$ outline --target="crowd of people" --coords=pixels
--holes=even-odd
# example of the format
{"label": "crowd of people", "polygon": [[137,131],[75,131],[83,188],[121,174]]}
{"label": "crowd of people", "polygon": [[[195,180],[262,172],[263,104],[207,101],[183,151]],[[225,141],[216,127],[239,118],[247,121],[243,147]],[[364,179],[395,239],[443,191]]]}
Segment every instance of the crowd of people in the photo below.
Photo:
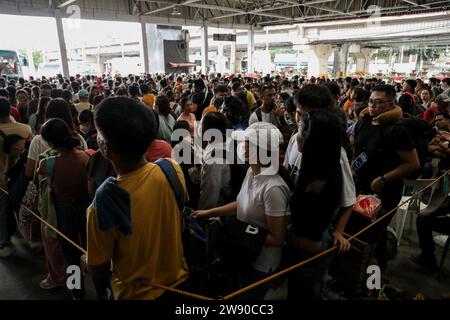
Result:
{"label": "crowd of people", "polygon": [[[188,291],[195,287],[185,253],[179,195],[197,221],[226,221],[233,218],[265,230],[265,237],[257,257],[250,265],[239,265],[232,272],[234,289],[248,285],[279,271],[284,265],[297,263],[335,245],[339,255],[352,249],[345,233],[357,195],[377,194],[384,214],[398,206],[403,192],[403,178],[435,177],[449,169],[450,149],[450,79],[407,80],[401,83],[387,83],[380,79],[336,79],[269,76],[255,78],[242,76],[157,74],[140,76],[83,76],[9,80],[0,77],[0,188],[10,193],[0,192],[0,257],[6,258],[15,253],[11,237],[17,231],[35,251],[42,246],[48,272],[39,285],[44,291],[66,285],[66,267],[86,262],[89,276],[93,279],[99,299],[107,299],[111,287],[114,299],[171,299],[174,294],[151,284],[159,284]],[[326,255],[288,274],[288,299],[323,299],[325,275],[335,255]],[[412,259],[429,272],[437,272],[437,266],[432,231],[450,234],[449,200],[437,212],[420,212],[417,224],[421,253]],[[376,245],[376,260],[385,269],[385,232],[392,216],[378,225],[369,242]],[[19,207],[22,202],[27,204],[49,223],[55,226],[68,238],[88,252],[84,259],[81,251]],[[262,300],[271,288],[269,283],[247,293],[244,298]],[[161,159],[168,159],[172,178],[180,182],[181,190],[176,189],[161,165]],[[84,285],[71,291],[74,299],[85,299]],[[243,143],[237,143],[233,136],[237,132],[243,133]],[[273,168],[274,157],[279,166],[269,174],[267,168]],[[237,155],[226,161],[222,155],[231,153]],[[263,161],[262,154],[269,154],[272,162]],[[420,127],[424,129],[418,133],[410,129]],[[244,161],[237,161],[239,154]]]}

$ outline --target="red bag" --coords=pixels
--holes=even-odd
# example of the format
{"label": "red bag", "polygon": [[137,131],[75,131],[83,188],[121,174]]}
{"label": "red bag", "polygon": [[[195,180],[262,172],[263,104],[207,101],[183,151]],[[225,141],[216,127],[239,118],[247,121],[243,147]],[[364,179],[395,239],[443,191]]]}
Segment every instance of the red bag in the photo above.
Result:
{"label": "red bag", "polygon": [[375,220],[378,212],[380,211],[381,207],[381,200],[378,198],[372,195],[358,195],[357,199],[356,200],[356,204],[352,207],[353,211],[371,220]]}

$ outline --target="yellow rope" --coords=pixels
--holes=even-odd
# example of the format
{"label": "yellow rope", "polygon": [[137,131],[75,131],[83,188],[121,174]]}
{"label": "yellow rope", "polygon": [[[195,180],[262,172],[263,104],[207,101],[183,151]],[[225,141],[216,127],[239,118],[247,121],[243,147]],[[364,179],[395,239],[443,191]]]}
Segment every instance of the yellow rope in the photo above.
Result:
{"label": "yellow rope", "polygon": [[[224,297],[226,301],[246,292],[259,286],[270,281],[280,277],[283,275],[319,258],[337,249],[337,245],[332,247],[306,260],[285,269],[253,284],[246,287],[240,289]],[[396,207],[355,234],[347,239],[350,241],[354,239],[372,227],[396,212],[398,209],[416,197],[425,190],[429,188],[438,182],[450,172],[450,169],[434,181],[419,191],[415,193],[412,197],[400,204]]]}
{"label": "yellow rope", "polygon": [[[229,300],[248,291],[282,276],[300,267],[332,252],[338,248],[334,246],[316,255],[298,263],[257,282],[236,291],[224,297],[223,300]],[[357,237],[380,222],[396,212],[401,207],[415,198],[424,191],[438,182],[450,173],[450,169],[438,178],[417,192],[408,199],[401,203],[396,207],[352,236],[345,234],[345,236],[349,236],[348,241],[355,240],[363,244],[367,244],[357,238]],[[44,224],[52,229],[64,239],[74,246],[84,254],[88,252],[85,250],[46,221],[41,218],[40,216],[21,203],[22,208],[29,212]],[[200,300],[209,301],[217,300],[212,298],[188,292],[159,284],[152,284],[154,287],[170,291],[177,294]],[[0,191],[1,191],[8,195],[10,194],[4,189],[0,187]]]}

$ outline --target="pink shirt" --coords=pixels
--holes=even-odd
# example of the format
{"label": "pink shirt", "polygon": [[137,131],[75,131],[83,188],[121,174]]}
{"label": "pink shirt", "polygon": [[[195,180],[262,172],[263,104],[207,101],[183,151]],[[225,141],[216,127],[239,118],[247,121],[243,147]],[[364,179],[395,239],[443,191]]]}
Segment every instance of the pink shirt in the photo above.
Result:
{"label": "pink shirt", "polygon": [[177,121],[181,121],[183,120],[188,122],[190,126],[191,132],[191,136],[194,136],[194,133],[196,129],[196,119],[194,114],[193,113],[189,113],[189,115],[185,115],[184,113],[180,113],[182,114],[178,117]]}

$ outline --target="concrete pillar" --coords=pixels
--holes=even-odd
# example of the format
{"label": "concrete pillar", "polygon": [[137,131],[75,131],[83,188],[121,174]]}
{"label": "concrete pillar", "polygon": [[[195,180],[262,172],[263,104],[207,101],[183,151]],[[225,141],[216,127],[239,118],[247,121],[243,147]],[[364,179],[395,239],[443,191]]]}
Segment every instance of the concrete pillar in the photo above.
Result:
{"label": "concrete pillar", "polygon": [[374,54],[375,50],[370,48],[363,48],[362,47],[361,52],[364,56],[365,60],[364,68],[364,72],[367,74],[369,72],[371,59],[372,55]]}
{"label": "concrete pillar", "polygon": [[35,76],[36,74],[36,69],[34,64],[33,51],[30,47],[27,47],[27,58],[29,66],[28,65],[30,75]]}
{"label": "concrete pillar", "polygon": [[217,61],[216,72],[219,73],[223,74],[225,69],[225,65],[224,50],[224,46],[222,42],[221,42],[217,44],[219,45],[218,46]]}
{"label": "concrete pillar", "polygon": [[63,74],[63,76],[67,78],[70,76],[69,71],[67,52],[64,34],[64,27],[63,27],[61,11],[57,8],[54,13],[55,13],[57,32],[59,44],[60,54],[60,58]]}
{"label": "concrete pillar", "polygon": [[402,44],[400,56],[400,60],[399,63],[401,64],[403,63],[404,55],[404,47]]}
{"label": "concrete pillar", "polygon": [[[231,42],[230,53],[230,73],[232,74],[236,73],[236,41],[232,41],[234,42]],[[233,30],[232,34],[236,34],[236,30]]]}
{"label": "concrete pillar", "polygon": [[346,77],[347,73],[348,65],[348,58],[349,44],[346,43],[338,47],[334,50],[334,68],[333,73],[334,73],[336,77]]}
{"label": "concrete pillar", "polygon": [[250,28],[248,31],[247,53],[247,65],[248,73],[252,73],[254,70],[253,58],[254,46],[254,30],[253,26],[250,26]]}
{"label": "concrete pillar", "polygon": [[373,49],[367,48],[362,48],[358,45],[353,45],[355,46],[351,46],[350,51],[353,56],[354,56],[356,63],[356,73],[363,75],[368,74],[369,70],[370,59],[374,51]]}
{"label": "concrete pillar", "polygon": [[322,77],[328,77],[328,59],[333,51],[333,46],[326,44],[322,45],[308,45],[302,48],[303,52],[308,56],[308,72],[309,76]]}
{"label": "concrete pillar", "polygon": [[201,66],[202,74],[203,74],[207,75],[209,71],[208,64],[208,30],[207,26],[204,25],[201,30]]}
{"label": "concrete pillar", "polygon": [[147,36],[146,23],[143,21],[141,21],[141,33],[142,37],[141,54],[140,56],[143,61],[143,65],[145,74],[149,74],[149,55],[148,40]]}

